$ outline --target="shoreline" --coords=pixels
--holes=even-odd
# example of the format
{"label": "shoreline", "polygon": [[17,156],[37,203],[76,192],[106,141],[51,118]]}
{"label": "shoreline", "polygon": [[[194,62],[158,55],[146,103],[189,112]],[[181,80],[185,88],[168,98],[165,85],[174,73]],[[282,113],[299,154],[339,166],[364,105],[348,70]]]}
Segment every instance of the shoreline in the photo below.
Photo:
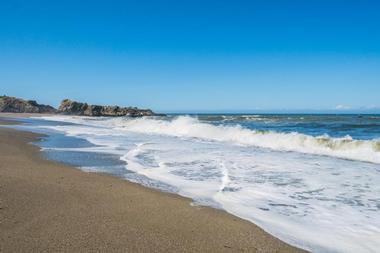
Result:
{"label": "shoreline", "polygon": [[[279,240],[252,223],[222,211],[208,207],[190,206],[191,200],[172,193],[167,193],[152,189],[106,174],[84,172],[74,167],[43,159],[38,146],[28,144],[39,139],[41,135],[8,128],[0,127],[0,251],[9,252],[72,251],[87,252],[91,251],[112,252],[234,252],[305,252]],[[3,117],[11,118],[19,115],[0,115],[0,124],[6,123]]]}

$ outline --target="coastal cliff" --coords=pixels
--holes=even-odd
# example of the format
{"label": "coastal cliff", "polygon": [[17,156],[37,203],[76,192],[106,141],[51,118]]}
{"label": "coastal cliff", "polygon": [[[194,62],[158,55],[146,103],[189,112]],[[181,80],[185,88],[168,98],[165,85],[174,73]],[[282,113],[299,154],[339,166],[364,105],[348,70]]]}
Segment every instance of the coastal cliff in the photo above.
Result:
{"label": "coastal cliff", "polygon": [[151,116],[155,115],[155,113],[149,109],[141,109],[134,107],[105,106],[99,105],[90,105],[86,103],[79,102],[68,99],[64,99],[59,106],[58,113],[70,115],[93,116],[128,116],[132,117]]}
{"label": "coastal cliff", "polygon": [[36,101],[32,100],[25,100],[20,98],[5,96],[0,96],[0,112],[17,113],[55,113],[57,110],[53,107],[48,105],[38,104]]}

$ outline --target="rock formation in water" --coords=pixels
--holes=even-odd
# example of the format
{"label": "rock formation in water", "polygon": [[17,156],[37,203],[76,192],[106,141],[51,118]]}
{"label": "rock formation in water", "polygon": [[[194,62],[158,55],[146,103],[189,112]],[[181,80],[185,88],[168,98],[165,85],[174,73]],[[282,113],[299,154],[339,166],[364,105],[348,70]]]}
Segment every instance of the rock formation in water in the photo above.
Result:
{"label": "rock formation in water", "polygon": [[4,95],[5,96],[0,96],[0,112],[19,113],[55,113],[57,110],[53,107],[48,105],[38,104],[36,101],[32,100],[26,100],[19,98],[6,96]]}
{"label": "rock formation in water", "polygon": [[148,109],[139,109],[135,107],[127,107],[111,106],[91,105],[84,103],[73,101],[68,99],[64,99],[59,106],[58,113],[69,115],[93,116],[128,116],[133,117],[150,116],[157,115]]}

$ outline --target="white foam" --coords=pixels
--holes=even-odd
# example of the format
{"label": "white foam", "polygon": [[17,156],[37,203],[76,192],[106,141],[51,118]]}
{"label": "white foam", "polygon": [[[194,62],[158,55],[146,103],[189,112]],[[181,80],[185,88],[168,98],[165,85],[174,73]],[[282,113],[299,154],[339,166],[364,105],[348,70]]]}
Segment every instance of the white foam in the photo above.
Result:
{"label": "white foam", "polygon": [[[167,183],[181,189],[180,194],[195,199],[203,199],[208,198],[229,212],[258,224],[271,233],[292,244],[317,252],[375,252],[380,245],[377,239],[380,234],[380,214],[372,200],[379,199],[380,187],[375,185],[373,181],[379,182],[379,176],[372,164],[367,167],[347,161],[339,161],[327,158],[307,160],[295,154],[284,153],[256,152],[243,154],[240,150],[223,146],[216,147],[210,154],[202,151],[203,143],[199,143],[192,146],[178,150],[175,146],[162,148],[158,145],[138,145],[123,158],[129,164],[128,168],[153,179]],[[153,154],[156,166],[143,166],[144,157],[138,157],[142,154]],[[188,173],[201,175],[208,171],[219,171],[220,175],[216,177],[202,176],[198,180]],[[176,171],[185,172],[177,176]],[[202,164],[208,164],[209,168],[205,168]],[[333,177],[331,173],[337,173]]]}
{"label": "white foam", "polygon": [[[380,163],[380,140],[376,139],[372,140],[355,140],[348,136],[341,138],[334,138],[324,135],[316,137],[295,132],[291,133],[265,132],[252,130],[244,128],[238,125],[234,126],[219,126],[201,122],[194,117],[180,116],[171,120],[165,120],[150,118],[140,118],[136,119],[122,118],[101,118],[98,120],[89,119],[85,117],[76,117],[55,116],[46,118],[52,120],[65,121],[96,126],[112,127],[114,130],[113,135],[121,134],[122,131],[129,131],[141,133],[166,135],[179,137],[192,138],[197,138],[212,141],[230,142],[236,144],[268,148],[281,151],[292,151],[311,154],[323,155],[375,163]],[[109,134],[109,128],[104,132],[102,128],[91,129],[95,135]],[[75,134],[75,130],[71,130],[70,134]]]}

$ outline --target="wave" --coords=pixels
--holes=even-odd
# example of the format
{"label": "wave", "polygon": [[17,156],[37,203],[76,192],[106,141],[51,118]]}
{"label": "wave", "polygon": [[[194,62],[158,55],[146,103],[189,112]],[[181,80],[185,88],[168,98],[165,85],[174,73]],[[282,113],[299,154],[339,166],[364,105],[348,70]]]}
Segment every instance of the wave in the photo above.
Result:
{"label": "wave", "polygon": [[203,121],[213,121],[217,122],[220,121],[256,121],[271,120],[267,117],[265,117],[258,115],[232,115],[234,114],[228,115],[219,115],[215,114],[217,115],[197,115],[197,118],[201,119]]}
{"label": "wave", "polygon": [[[296,132],[289,133],[285,133],[270,131],[261,131],[244,128],[239,125],[232,126],[220,125],[215,125],[199,121],[197,118],[188,116],[179,116],[168,120],[153,118],[140,118],[136,119],[124,118],[104,118],[94,121],[90,121],[84,117],[55,117],[60,120],[70,121],[74,123],[87,124],[97,126],[110,127],[115,131],[129,131],[148,134],[154,134],[190,138],[196,138],[211,141],[226,142],[240,145],[260,147],[280,151],[291,151],[303,153],[330,156],[347,159],[376,163],[380,163],[380,139],[366,140],[356,140],[348,136],[341,138],[333,138],[327,135],[322,135],[316,137]],[[53,117],[48,117],[50,121]]]}

